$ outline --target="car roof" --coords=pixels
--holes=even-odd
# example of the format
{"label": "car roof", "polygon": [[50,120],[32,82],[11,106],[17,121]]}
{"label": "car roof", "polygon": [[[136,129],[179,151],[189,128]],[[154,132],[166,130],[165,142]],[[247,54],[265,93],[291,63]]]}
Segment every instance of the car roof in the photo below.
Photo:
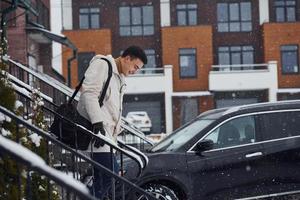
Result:
{"label": "car roof", "polygon": [[[246,114],[251,113],[257,113],[266,111],[287,110],[296,109],[300,110],[300,100],[286,100],[288,101],[268,102],[251,104],[239,106],[227,107],[216,109],[214,109],[204,112],[198,116],[195,120],[200,119],[210,119],[215,120],[214,122],[204,129],[202,130],[204,134],[205,133],[217,124],[226,119],[230,118],[234,116]],[[204,135],[198,134],[198,136],[196,136],[180,148],[179,151],[183,150],[184,151],[188,150],[191,146],[203,136]]]}
{"label": "car roof", "polygon": [[238,113],[240,114],[241,113],[258,112],[263,111],[278,110],[291,109],[300,109],[300,100],[287,100],[285,101],[269,102],[250,104],[240,106],[228,107],[223,113],[223,115]]}

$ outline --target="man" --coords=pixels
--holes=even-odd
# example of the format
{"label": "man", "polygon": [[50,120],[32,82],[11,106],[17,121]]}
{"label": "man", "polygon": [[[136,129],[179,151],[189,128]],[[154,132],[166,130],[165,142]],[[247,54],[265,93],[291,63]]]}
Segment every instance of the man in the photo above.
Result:
{"label": "man", "polygon": [[[122,104],[125,84],[124,77],[135,73],[147,63],[147,58],[144,51],[139,46],[131,46],[123,52],[121,56],[115,59],[111,56],[96,55],[90,62],[89,66],[85,74],[85,78],[82,87],[81,95],[77,107],[77,109],[81,116],[90,121],[92,125],[92,129],[95,134],[101,134],[110,139],[116,142],[117,136],[121,130],[121,124]],[[104,145],[103,141],[98,141],[91,143],[88,150],[93,152],[92,159],[108,168],[112,170],[110,152],[110,148],[108,145]],[[111,180],[109,177],[102,174],[95,167],[94,172],[94,183],[93,185],[96,198],[102,198],[110,187]],[[107,80],[109,67],[107,62],[100,58],[105,58],[112,64],[112,76],[103,101],[103,106],[100,106],[98,101],[102,90]],[[118,173],[118,167],[116,163],[116,157],[115,160],[115,166],[114,171]]]}

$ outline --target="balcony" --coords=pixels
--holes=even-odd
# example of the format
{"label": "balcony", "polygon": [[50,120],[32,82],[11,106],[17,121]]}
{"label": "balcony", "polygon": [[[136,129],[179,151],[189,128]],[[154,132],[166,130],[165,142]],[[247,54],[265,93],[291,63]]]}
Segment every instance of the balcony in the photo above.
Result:
{"label": "balcony", "polygon": [[256,90],[269,89],[269,101],[276,101],[276,92],[278,88],[277,73],[277,62],[272,61],[266,64],[258,64],[236,65],[213,65],[211,70],[209,74],[209,91],[237,91]]}
{"label": "balcony", "polygon": [[167,65],[162,68],[143,68],[139,73],[126,77],[126,94],[146,94],[163,93],[164,95],[166,123],[166,132],[171,134],[172,130],[172,98],[173,86],[172,65]]}
{"label": "balcony", "polygon": [[172,71],[172,67],[170,66],[166,66],[162,68],[144,68],[139,71],[139,73],[126,77],[126,83],[127,85],[126,90],[126,94],[132,94],[137,93],[141,94],[150,93],[171,93],[173,90]]}

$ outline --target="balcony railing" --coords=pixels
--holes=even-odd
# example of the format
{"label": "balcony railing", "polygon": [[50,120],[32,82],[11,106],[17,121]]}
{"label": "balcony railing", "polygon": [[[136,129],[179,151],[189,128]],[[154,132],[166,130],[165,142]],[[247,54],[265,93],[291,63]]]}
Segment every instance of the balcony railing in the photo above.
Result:
{"label": "balcony railing", "polygon": [[163,71],[165,71],[164,68],[143,68],[141,69],[135,74],[129,76],[159,76],[164,75],[165,72]]}
{"label": "balcony railing", "polygon": [[237,71],[249,72],[250,71],[267,70],[268,70],[268,64],[240,64],[236,65],[212,65],[212,71],[228,72]]}
{"label": "balcony railing", "polygon": [[209,74],[209,90],[217,92],[218,91],[247,91],[264,90],[268,90],[269,96],[269,101],[276,101],[277,97],[278,82],[277,73],[277,62],[271,61],[266,64],[254,64],[232,65],[213,65],[211,70]]}

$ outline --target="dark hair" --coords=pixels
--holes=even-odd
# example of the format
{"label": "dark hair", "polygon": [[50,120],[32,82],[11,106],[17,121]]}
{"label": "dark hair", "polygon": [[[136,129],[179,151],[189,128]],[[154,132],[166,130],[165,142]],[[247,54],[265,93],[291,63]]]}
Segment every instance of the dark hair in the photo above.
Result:
{"label": "dark hair", "polygon": [[132,58],[138,58],[145,64],[147,64],[147,57],[144,51],[144,50],[137,46],[132,46],[128,47],[122,54],[122,57],[130,56]]}

